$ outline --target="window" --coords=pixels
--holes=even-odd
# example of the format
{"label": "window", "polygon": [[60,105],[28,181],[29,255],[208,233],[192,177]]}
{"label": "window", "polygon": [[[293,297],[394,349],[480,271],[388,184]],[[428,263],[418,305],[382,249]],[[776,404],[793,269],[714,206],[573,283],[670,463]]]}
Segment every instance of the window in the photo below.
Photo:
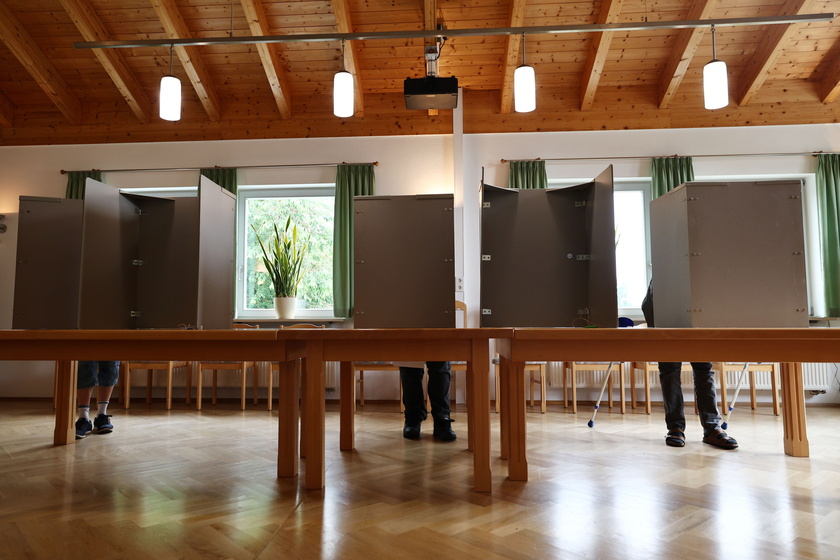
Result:
{"label": "window", "polygon": [[238,318],[274,317],[273,291],[271,283],[262,263],[262,253],[255,232],[265,241],[271,237],[274,223],[282,230],[289,215],[297,228],[298,236],[307,242],[307,251],[304,263],[305,273],[298,291],[298,317],[306,318],[333,317],[333,262],[334,184],[267,186],[252,187],[239,186],[237,196],[237,259],[236,314]]}

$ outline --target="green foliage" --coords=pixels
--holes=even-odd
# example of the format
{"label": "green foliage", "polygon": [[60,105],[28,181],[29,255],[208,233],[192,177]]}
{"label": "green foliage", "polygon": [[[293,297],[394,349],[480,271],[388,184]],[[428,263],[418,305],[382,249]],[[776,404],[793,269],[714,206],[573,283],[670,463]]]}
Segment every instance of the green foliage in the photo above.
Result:
{"label": "green foliage", "polygon": [[273,226],[273,236],[267,245],[263,241],[257,233],[257,239],[263,254],[263,261],[272,283],[275,297],[296,297],[298,289],[304,270],[302,266],[308,243],[298,244],[298,233],[297,226],[291,224],[291,216],[288,216],[282,235],[275,222]]}
{"label": "green foliage", "polygon": [[249,199],[246,207],[247,223],[251,226],[246,229],[247,237],[245,245],[245,307],[249,309],[271,309],[273,305],[274,291],[272,282],[264,262],[264,256],[257,237],[266,240],[274,236],[274,223],[284,223],[290,218],[298,229],[298,236],[307,240],[307,250],[304,255],[302,267],[306,271],[299,284],[297,295],[299,308],[312,309],[331,309],[333,305],[332,280],[333,230],[333,199],[329,197],[269,197]]}

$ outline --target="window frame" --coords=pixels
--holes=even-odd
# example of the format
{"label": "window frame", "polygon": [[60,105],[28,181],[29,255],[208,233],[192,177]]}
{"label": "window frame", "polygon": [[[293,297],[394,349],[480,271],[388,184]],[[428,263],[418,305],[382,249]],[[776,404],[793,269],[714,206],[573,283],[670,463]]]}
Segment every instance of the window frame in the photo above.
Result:
{"label": "window frame", "polygon": [[[276,319],[275,309],[245,309],[245,276],[245,244],[247,239],[246,230],[248,223],[246,212],[248,200],[264,198],[317,197],[335,197],[335,183],[296,183],[298,184],[252,185],[239,185],[237,189],[236,214],[236,234],[234,296],[234,316],[236,320],[265,320]],[[328,309],[298,309],[294,319],[315,320],[334,319],[334,308]]]}

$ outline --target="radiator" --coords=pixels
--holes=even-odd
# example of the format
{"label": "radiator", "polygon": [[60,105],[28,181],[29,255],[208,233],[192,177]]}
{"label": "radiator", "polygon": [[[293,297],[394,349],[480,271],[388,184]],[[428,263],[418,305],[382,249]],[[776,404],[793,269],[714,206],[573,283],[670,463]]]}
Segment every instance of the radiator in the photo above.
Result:
{"label": "radiator", "polygon": [[[838,364],[830,363],[803,363],[803,371],[804,391],[828,391],[834,378],[838,375]],[[603,371],[584,371],[578,373],[578,388],[600,388],[603,383],[603,377],[606,371],[606,365]],[[547,362],[547,376],[550,387],[562,387],[562,362]],[[771,390],[771,372],[754,371],[755,385],[756,390]],[[727,372],[726,381],[726,387],[734,389],[737,385],[740,370]],[[683,371],[682,383],[689,386],[693,382],[691,373]],[[636,385],[641,388],[644,382],[641,370],[637,370]],[[658,386],[658,376],[655,368],[650,381],[652,387]],[[628,362],[625,366],[626,376],[626,381],[629,387],[629,371],[630,365]],[[748,378],[745,378],[742,388],[749,387]],[[612,383],[614,387],[618,387],[618,380],[615,376]],[[617,372],[615,364],[612,369],[614,376]]]}
{"label": "radiator", "polygon": [[326,362],[324,367],[325,385],[326,390],[331,392],[335,390],[337,385],[337,381],[339,377],[339,362]]}

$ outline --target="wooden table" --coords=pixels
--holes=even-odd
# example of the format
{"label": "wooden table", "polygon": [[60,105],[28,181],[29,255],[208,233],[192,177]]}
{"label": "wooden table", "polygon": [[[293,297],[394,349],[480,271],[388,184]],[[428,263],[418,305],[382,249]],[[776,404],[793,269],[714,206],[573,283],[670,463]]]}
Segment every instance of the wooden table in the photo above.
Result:
{"label": "wooden table", "polygon": [[57,446],[75,442],[75,430],[77,371],[76,364],[77,360],[220,360],[243,359],[284,362],[287,358],[285,343],[278,340],[277,331],[265,329],[231,330],[0,330],[0,360],[54,360],[58,362],[56,392],[56,418],[54,442]]}
{"label": "wooden table", "polygon": [[[304,431],[302,455],[306,457],[305,484],[306,489],[319,489],[325,486],[325,410],[324,361],[341,362],[341,383],[340,408],[341,424],[340,447],[343,451],[353,449],[355,390],[352,361],[467,361],[468,448],[474,452],[474,489],[479,492],[491,492],[490,451],[490,412],[489,375],[490,363],[489,340],[511,337],[513,329],[458,329],[329,329],[281,330],[278,335],[296,355],[304,356],[302,415],[301,426]],[[281,418],[279,440],[281,450],[277,471],[279,477],[296,476],[298,468],[295,447],[298,441],[297,423],[292,421],[298,392],[297,376],[288,371],[281,375],[279,410],[291,411],[289,418]]]}
{"label": "wooden table", "polygon": [[501,387],[501,423],[502,457],[509,459],[509,477],[513,480],[527,481],[524,378],[525,361],[680,361],[779,362],[781,366],[782,399],[784,430],[784,452],[790,456],[807,457],[809,453],[806,426],[802,362],[840,362],[840,329],[817,328],[787,329],[717,329],[695,328],[687,329],[641,328],[594,329],[582,328],[516,328],[512,338],[496,340],[495,350],[500,353]]}

